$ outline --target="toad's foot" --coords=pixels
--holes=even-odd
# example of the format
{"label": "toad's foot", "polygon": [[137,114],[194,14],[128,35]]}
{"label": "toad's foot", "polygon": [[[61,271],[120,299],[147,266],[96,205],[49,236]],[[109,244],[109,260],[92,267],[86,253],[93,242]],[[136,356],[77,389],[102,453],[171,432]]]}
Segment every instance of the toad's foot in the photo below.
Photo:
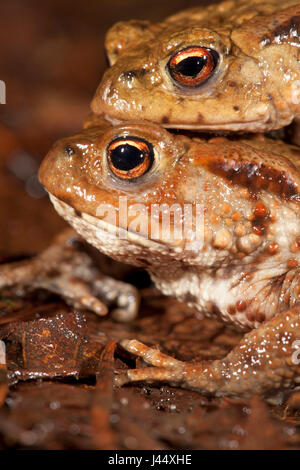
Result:
{"label": "toad's foot", "polygon": [[204,394],[219,396],[248,396],[254,393],[265,394],[273,390],[290,386],[300,381],[300,307],[295,307],[290,310],[279,314],[244,336],[241,342],[222,360],[206,361],[199,363],[187,363],[177,360],[143,344],[135,340],[124,340],[120,343],[123,348],[133,354],[142,358],[148,364],[155,366],[150,368],[126,370],[115,377],[115,384],[120,386],[126,383],[140,381],[151,383],[158,382],[164,382],[168,384],[198,391]]}
{"label": "toad's foot", "polygon": [[108,307],[113,308],[112,313],[114,318],[123,322],[132,320],[137,314],[139,303],[138,291],[132,286],[116,280],[102,274],[92,261],[89,255],[85,253],[80,245],[80,239],[74,230],[67,229],[56,237],[49,247],[33,259],[20,262],[5,264],[0,266],[0,289],[11,286],[18,295],[22,295],[26,292],[41,288],[55,293],[62,297],[69,304],[77,308],[88,309],[101,316],[107,315]]}

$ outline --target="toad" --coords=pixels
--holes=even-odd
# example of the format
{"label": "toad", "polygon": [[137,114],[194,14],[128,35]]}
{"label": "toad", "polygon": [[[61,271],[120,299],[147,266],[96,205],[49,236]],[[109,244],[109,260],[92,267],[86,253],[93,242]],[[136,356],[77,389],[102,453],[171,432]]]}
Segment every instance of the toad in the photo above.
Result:
{"label": "toad", "polygon": [[[164,22],[155,24],[145,21],[118,22],[109,30],[106,39],[106,48],[111,67],[105,72],[92,102],[92,111],[97,114],[104,112],[107,118],[114,124],[123,121],[144,119],[158,123],[167,128],[206,130],[217,132],[264,132],[282,128],[299,119],[300,111],[299,27],[300,23],[300,3],[296,0],[269,0],[265,2],[258,0],[228,0],[217,4],[185,10],[168,18]],[[296,127],[294,140],[300,142]]]}
{"label": "toad", "polygon": [[197,363],[185,363],[132,339],[122,341],[121,346],[134,355],[143,358],[151,367],[124,370],[114,378],[117,385],[139,381],[151,383],[161,382],[219,396],[246,396],[252,393],[268,393],[272,390],[295,385],[299,380],[300,367],[298,358],[300,335],[299,305],[300,287],[300,207],[299,178],[300,154],[298,148],[258,135],[246,138],[236,136],[229,139],[224,137],[202,138],[171,133],[158,125],[144,122],[102,127],[91,127],[80,133],[57,142],[42,163],[39,176],[59,214],[67,220],[83,238],[102,252],[117,260],[147,269],[157,287],[165,294],[175,296],[195,309],[247,331],[240,343],[224,359]]}

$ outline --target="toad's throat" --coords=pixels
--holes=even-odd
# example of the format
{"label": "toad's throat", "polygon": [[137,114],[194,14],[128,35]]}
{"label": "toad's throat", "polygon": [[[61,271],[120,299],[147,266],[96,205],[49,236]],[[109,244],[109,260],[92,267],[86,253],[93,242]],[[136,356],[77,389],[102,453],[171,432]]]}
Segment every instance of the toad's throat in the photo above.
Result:
{"label": "toad's throat", "polygon": [[[180,245],[164,243],[164,240],[158,241],[146,237],[139,233],[119,228],[107,222],[85,212],[81,212],[49,193],[50,199],[59,215],[60,215],[89,243],[103,253],[118,261],[152,270],[158,267],[182,264],[178,261],[184,255],[186,248],[186,244],[184,240]],[[189,249],[194,249],[194,255],[198,255],[196,251],[198,244],[196,240],[196,244]]]}
{"label": "toad's throat", "polygon": [[76,209],[72,209],[73,205],[63,198],[61,199],[49,193],[52,201],[55,207],[65,219],[73,210],[73,215],[77,217],[79,225],[81,220],[87,220],[96,228],[100,241],[104,232],[120,240],[128,240],[134,244],[138,244],[149,248],[150,246],[158,250],[163,248],[178,253],[189,250],[197,253],[204,247],[204,211],[201,204],[192,204],[187,208],[187,203],[183,209],[180,204],[174,205],[163,204],[160,208],[158,204],[151,204],[149,208],[138,203],[136,207],[127,205],[127,198],[123,197],[119,199],[119,207],[108,204],[99,204],[96,212],[96,216]]}
{"label": "toad's throat", "polygon": [[[162,125],[171,131],[172,130],[177,131],[182,130],[199,131],[203,131],[211,133],[214,133],[215,131],[227,134],[235,132],[243,133],[256,132],[259,124],[261,132],[266,131],[271,129],[267,128],[264,128],[264,124],[268,121],[269,116],[268,115],[262,119],[249,120],[245,122],[240,121],[222,122],[217,123],[213,124],[208,124],[200,123],[202,124],[194,123],[188,124],[179,122],[175,123],[171,123],[161,122],[161,126]],[[127,121],[113,117],[108,114],[105,114],[105,120],[109,122],[114,126],[123,124]]]}

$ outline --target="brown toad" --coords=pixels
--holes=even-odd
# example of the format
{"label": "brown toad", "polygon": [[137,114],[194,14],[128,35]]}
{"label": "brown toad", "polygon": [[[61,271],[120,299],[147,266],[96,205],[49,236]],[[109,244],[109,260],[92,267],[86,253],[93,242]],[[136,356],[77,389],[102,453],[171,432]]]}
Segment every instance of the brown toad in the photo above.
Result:
{"label": "brown toad", "polygon": [[300,2],[293,0],[271,0],[265,1],[229,0],[217,4],[185,10],[168,18],[162,23],[153,24],[145,21],[118,22],[107,34],[106,47],[111,66],[105,73],[92,102],[92,111],[97,114],[104,114],[113,124],[122,121],[146,119],[169,128],[191,129],[215,131],[263,132],[281,128],[289,124],[300,116],[300,79],[299,52]]}
{"label": "brown toad", "polygon": [[249,331],[238,346],[222,360],[185,363],[165,355],[134,340],[123,341],[122,346],[155,367],[125,371],[116,377],[116,385],[134,381],[164,382],[216,395],[246,395],[294,385],[300,379],[297,350],[300,338],[299,318],[300,272],[300,221],[299,174],[300,156],[297,148],[260,136],[227,139],[223,137],[203,139],[171,134],[159,126],[146,123],[133,123],[112,127],[93,127],[57,143],[42,163],[39,176],[58,212],[92,245],[115,259],[146,268],[157,286],[163,293],[174,296],[207,314]]}

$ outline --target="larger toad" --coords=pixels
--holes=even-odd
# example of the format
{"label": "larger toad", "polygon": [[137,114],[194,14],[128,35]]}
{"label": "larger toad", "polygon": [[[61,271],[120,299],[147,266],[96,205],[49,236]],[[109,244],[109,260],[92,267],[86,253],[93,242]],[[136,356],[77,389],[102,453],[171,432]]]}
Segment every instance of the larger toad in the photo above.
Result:
{"label": "larger toad", "polygon": [[162,23],[154,24],[144,21],[119,22],[107,33],[106,48],[112,67],[106,71],[92,102],[92,109],[96,114],[104,112],[111,122],[145,119],[172,128],[218,131],[244,131],[263,132],[287,126],[300,115],[300,89],[299,44],[300,7],[299,0],[269,0],[265,2],[258,0],[229,0],[218,4],[186,10],[168,18]]}
{"label": "larger toad", "polygon": [[299,319],[300,271],[300,221],[299,174],[300,156],[297,148],[259,136],[250,139],[214,137],[208,140],[171,134],[159,126],[146,123],[112,127],[92,128],[57,143],[45,159],[40,170],[40,178],[57,210],[85,239],[101,251],[118,260],[146,268],[159,289],[166,294],[172,295],[203,312],[251,332],[246,334],[240,344],[222,360],[198,363],[185,363],[165,355],[134,340],[121,342],[124,348],[140,356],[154,367],[127,371],[115,378],[117,384],[135,381],[162,381],[210,394],[225,395],[246,395],[254,392],[261,393],[298,383],[300,370],[297,353],[300,337]]}

